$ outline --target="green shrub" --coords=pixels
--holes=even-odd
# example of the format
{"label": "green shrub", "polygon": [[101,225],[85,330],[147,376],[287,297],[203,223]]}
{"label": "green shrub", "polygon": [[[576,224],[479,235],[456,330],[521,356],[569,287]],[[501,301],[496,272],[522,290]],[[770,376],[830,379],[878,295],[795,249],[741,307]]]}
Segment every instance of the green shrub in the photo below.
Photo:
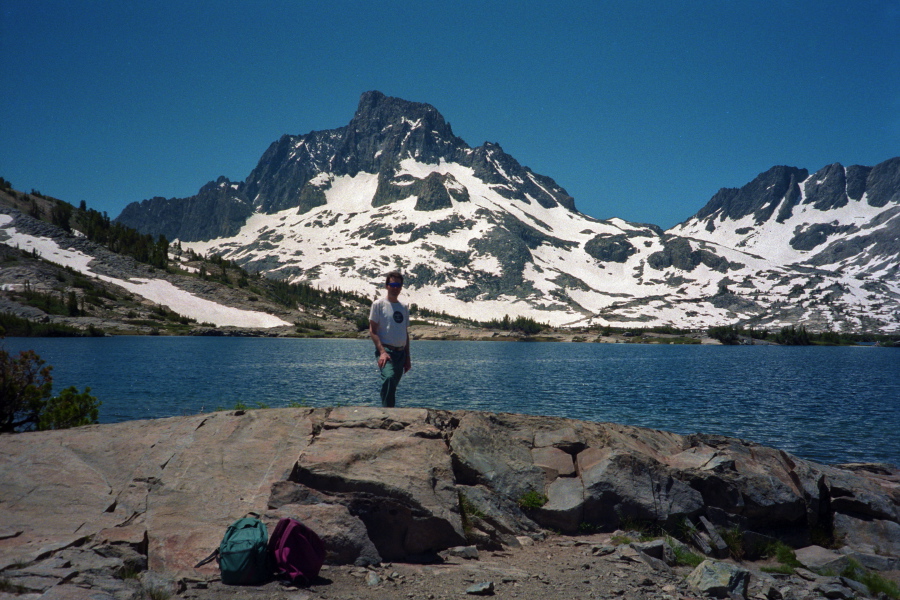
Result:
{"label": "green shrub", "polygon": [[535,509],[543,507],[549,500],[546,495],[533,490],[525,493],[517,502],[518,506],[523,509]]}
{"label": "green shrub", "polygon": [[681,519],[675,528],[674,534],[678,539],[689,542],[692,540],[693,536],[697,534],[699,529],[687,519]]}
{"label": "green shrub", "polygon": [[646,520],[637,519],[629,516],[620,516],[619,521],[619,528],[629,533],[634,533],[639,537],[638,541],[650,541],[664,535],[665,531],[657,524]]}
{"label": "green shrub", "polygon": [[169,600],[171,597],[171,592],[159,587],[146,586],[146,584],[142,584],[141,589],[141,594],[140,596],[141,600]]}
{"label": "green shrub", "polygon": [[474,518],[484,518],[485,514],[481,511],[464,495],[460,492],[458,494],[460,513],[463,530],[468,540],[475,529],[472,522]]}
{"label": "green shrub", "polygon": [[97,398],[90,395],[90,387],[86,387],[84,392],[79,393],[76,387],[72,386],[63,390],[60,395],[49,399],[38,420],[37,429],[42,430],[61,429],[75,427],[97,423],[100,403]]}
{"label": "green shrub", "polygon": [[475,518],[483,518],[484,514],[479,510],[460,492],[458,496],[459,500],[460,512],[463,530],[467,538],[469,538],[474,529],[472,521]]}
{"label": "green shrub", "polygon": [[534,335],[550,327],[548,325],[539,323],[531,318],[519,316],[514,319],[510,319],[506,314],[502,320],[495,319],[482,323],[482,326],[489,328],[506,330],[511,331],[518,331],[526,335]]}
{"label": "green shrub", "polygon": [[586,522],[579,523],[579,533],[587,535],[588,534],[593,534],[598,532],[602,529],[598,525]]}
{"label": "green shrub", "polygon": [[15,359],[4,350],[0,349],[0,433],[12,433],[22,431],[57,429],[89,424],[97,422],[99,401],[89,394],[90,388],[79,394],[75,387],[66,388],[59,396],[52,397],[52,383],[51,368],[33,351],[23,351]]}
{"label": "green shrub", "polygon": [[0,577],[0,592],[17,595],[26,593],[28,590],[21,586],[12,583],[5,577]]}

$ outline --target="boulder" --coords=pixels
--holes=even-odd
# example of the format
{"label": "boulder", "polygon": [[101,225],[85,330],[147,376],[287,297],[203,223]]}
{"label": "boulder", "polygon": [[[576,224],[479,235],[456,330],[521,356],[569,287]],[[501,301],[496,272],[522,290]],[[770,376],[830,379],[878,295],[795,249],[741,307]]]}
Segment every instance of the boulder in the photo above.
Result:
{"label": "boulder", "polygon": [[563,451],[571,456],[575,455],[586,447],[586,443],[582,436],[573,425],[569,424],[559,424],[555,422],[551,421],[547,427],[541,428],[535,431],[533,444],[535,448],[539,449],[546,448],[552,448]]}
{"label": "boulder", "polygon": [[668,575],[674,575],[673,571],[665,561],[650,555],[641,550],[634,544],[620,545],[615,551],[616,556],[621,560],[636,563],[641,563],[651,568],[652,570],[664,573]]}
{"label": "boulder", "polygon": [[870,554],[879,554],[900,557],[900,523],[893,521],[874,519],[863,519],[839,513],[835,513],[833,517],[834,534],[837,539],[841,539],[844,543],[862,552]]}
{"label": "boulder", "polygon": [[[298,456],[313,438],[315,415],[309,409],[287,409],[273,414],[261,414],[261,410],[241,413],[214,413],[175,443],[171,440],[159,440],[169,445],[172,456],[162,463],[163,470],[151,494],[146,496],[148,504],[152,500],[152,510],[147,511],[145,521],[148,533],[149,566],[151,570],[191,571],[196,562],[218,546],[227,525],[249,512],[260,514],[265,510],[272,485],[290,474]],[[204,568],[215,573],[213,565]]]}
{"label": "boulder", "polygon": [[519,499],[529,492],[542,492],[545,484],[543,470],[534,464],[531,452],[533,433],[522,429],[517,419],[511,419],[506,415],[497,415],[486,413],[464,412],[460,418],[450,438],[450,446],[459,483],[466,485],[482,484],[509,498]]}
{"label": "boulder", "polygon": [[572,455],[558,448],[552,447],[537,447],[531,450],[533,463],[544,471],[545,477],[548,482],[552,482],[559,477],[570,477],[574,476],[576,471],[574,461]]}
{"label": "boulder", "polygon": [[832,508],[835,512],[853,516],[865,520],[900,521],[900,482],[895,474],[889,471],[885,473],[883,466],[869,465],[851,465],[851,469],[844,469],[833,467],[822,467],[824,478],[824,484],[828,489]]}
{"label": "boulder", "polygon": [[533,510],[533,513],[543,526],[565,533],[577,533],[581,524],[584,523],[584,486],[581,478],[563,477],[558,477],[546,488],[546,494],[548,501],[544,506]]}
{"label": "boulder", "polygon": [[710,543],[709,537],[705,534],[687,517],[682,520],[682,525],[685,529],[686,534],[694,545],[699,549],[701,553],[707,556],[711,556],[713,553],[713,549]]}
{"label": "boulder", "polygon": [[704,506],[702,494],[684,482],[676,478],[660,463],[647,456],[629,453],[619,450],[591,447],[578,454],[578,466],[584,485],[585,500],[584,519],[589,523],[605,527],[615,527],[624,519],[673,524],[682,517],[699,513]]}
{"label": "boulder", "polygon": [[797,549],[795,553],[797,559],[803,566],[812,571],[817,572],[821,572],[840,573],[848,564],[848,557],[819,546],[814,545],[803,548]]}
{"label": "boulder", "polygon": [[688,576],[687,583],[704,594],[718,598],[727,598],[735,596],[746,597],[750,576],[750,571],[728,563],[709,560],[705,560]]}
{"label": "boulder", "polygon": [[397,560],[411,556],[435,553],[445,548],[465,544],[454,474],[448,448],[439,430],[429,423],[429,412],[422,409],[377,409],[348,407],[332,409],[322,430],[300,455],[289,480],[323,493],[341,496],[352,514],[362,520],[374,545],[384,560]]}
{"label": "boulder", "polygon": [[821,473],[806,463],[782,451],[735,439],[697,434],[685,437],[685,450],[664,461],[702,494],[704,504],[739,517],[746,528],[764,533],[770,529],[798,526],[811,527],[821,522]]}
{"label": "boulder", "polygon": [[715,558],[727,558],[729,554],[729,548],[713,524],[703,516],[699,516],[699,520],[709,540],[709,543]]}
{"label": "boulder", "polygon": [[461,546],[457,547],[446,549],[446,555],[471,560],[475,560],[479,559],[479,554],[478,549],[474,546]]}
{"label": "boulder", "polygon": [[[816,582],[812,589],[819,594],[830,600],[854,600],[857,596],[853,588],[847,585],[840,578],[826,578],[821,581]],[[869,596],[869,593],[865,593],[864,596]]]}
{"label": "boulder", "polygon": [[675,563],[675,557],[674,550],[670,544],[666,541],[661,539],[657,539],[645,542],[635,542],[630,544],[631,547],[649,556],[662,561],[671,566]]}
{"label": "boulder", "polygon": [[863,567],[875,571],[900,571],[900,557],[894,556],[885,556],[860,552],[846,546],[840,550],[844,555],[858,563]]}
{"label": "boulder", "polygon": [[466,589],[466,594],[473,595],[494,595],[494,583],[489,581],[487,582],[482,582],[474,584],[470,586]]}
{"label": "boulder", "polygon": [[520,536],[543,537],[541,527],[525,514],[514,500],[496,493],[489,488],[481,485],[471,486],[458,485],[457,489],[461,498],[465,499],[477,513],[478,517],[488,523],[502,534],[510,536]]}

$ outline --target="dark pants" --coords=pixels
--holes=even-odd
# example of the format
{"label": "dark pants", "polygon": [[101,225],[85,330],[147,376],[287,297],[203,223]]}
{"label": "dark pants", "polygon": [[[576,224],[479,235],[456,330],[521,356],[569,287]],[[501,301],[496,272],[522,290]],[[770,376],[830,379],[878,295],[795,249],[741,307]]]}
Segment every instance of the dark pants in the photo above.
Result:
{"label": "dark pants", "polygon": [[[383,407],[395,407],[395,394],[397,386],[404,372],[404,368],[407,354],[406,349],[400,350],[396,350],[384,347],[391,359],[380,369],[381,377],[381,399]],[[376,361],[379,355],[376,349]]]}

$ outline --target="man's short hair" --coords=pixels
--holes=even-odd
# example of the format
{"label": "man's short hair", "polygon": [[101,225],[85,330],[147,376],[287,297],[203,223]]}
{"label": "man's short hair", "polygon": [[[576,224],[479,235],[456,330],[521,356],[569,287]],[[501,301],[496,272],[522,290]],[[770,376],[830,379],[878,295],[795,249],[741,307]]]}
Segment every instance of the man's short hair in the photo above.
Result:
{"label": "man's short hair", "polygon": [[402,284],[404,280],[403,276],[400,272],[396,271],[392,271],[386,275],[386,279],[385,284],[390,283],[392,279],[397,280]]}

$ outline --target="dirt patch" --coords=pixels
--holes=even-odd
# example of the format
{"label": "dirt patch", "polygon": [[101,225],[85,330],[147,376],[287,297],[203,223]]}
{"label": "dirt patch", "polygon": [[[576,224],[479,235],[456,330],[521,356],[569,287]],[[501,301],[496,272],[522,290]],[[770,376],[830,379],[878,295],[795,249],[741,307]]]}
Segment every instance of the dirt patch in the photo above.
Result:
{"label": "dirt patch", "polygon": [[[320,579],[308,588],[297,588],[274,582],[259,587],[231,587],[214,580],[205,590],[190,586],[179,597],[206,600],[256,599],[260,600],[351,599],[407,600],[411,599],[441,600],[489,595],[508,598],[531,598],[549,600],[571,600],[575,598],[672,598],[697,598],[684,581],[691,568],[679,567],[656,570],[638,559],[612,551],[608,534],[577,538],[555,536],[522,548],[491,552],[481,550],[477,559],[465,559],[445,553],[442,563],[427,564],[387,563],[375,567],[325,566]],[[493,593],[474,594],[476,586],[493,589]]]}

